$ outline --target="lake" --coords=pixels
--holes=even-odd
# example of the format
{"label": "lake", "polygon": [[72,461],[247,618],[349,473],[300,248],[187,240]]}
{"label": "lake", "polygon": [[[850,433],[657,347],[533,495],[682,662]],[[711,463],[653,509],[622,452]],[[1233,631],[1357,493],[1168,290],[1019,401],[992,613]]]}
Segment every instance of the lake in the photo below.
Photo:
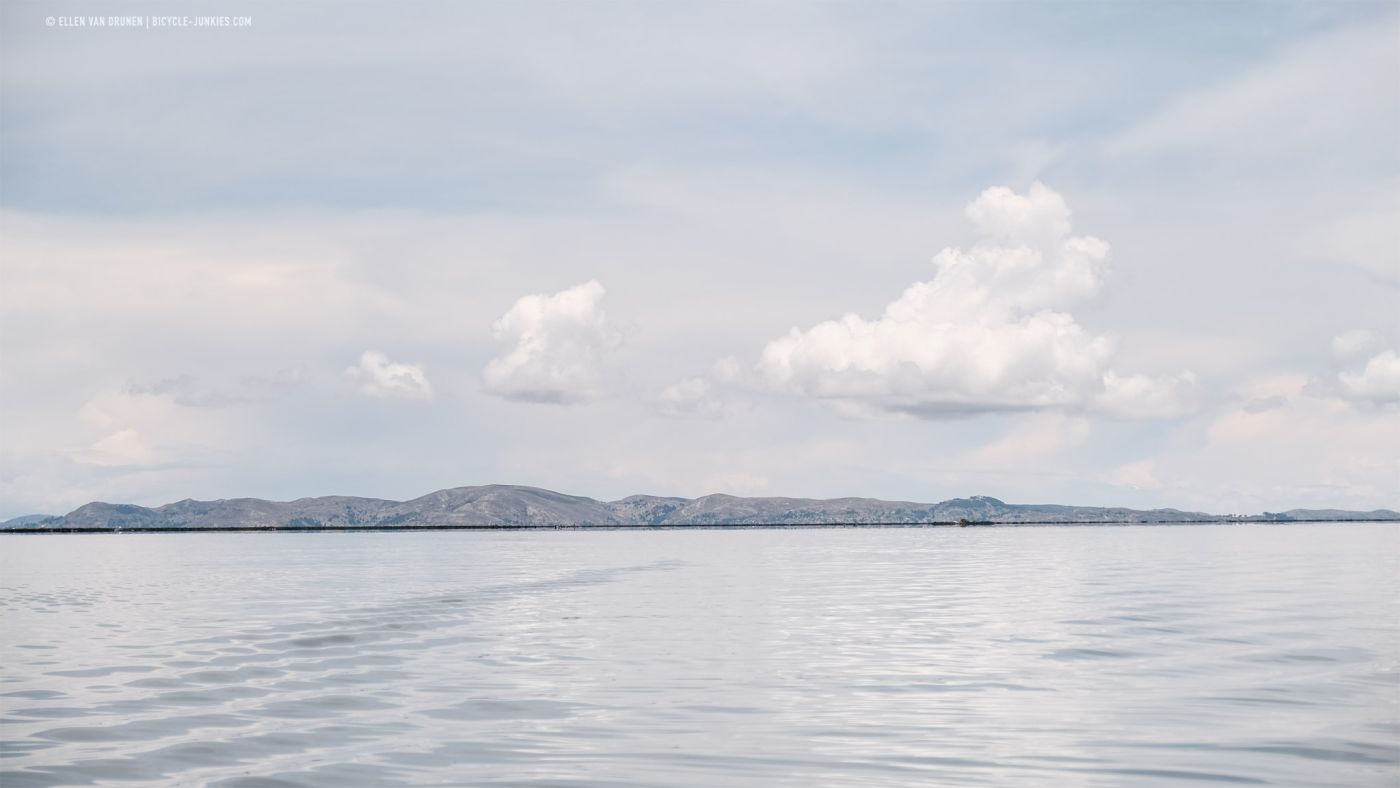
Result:
{"label": "lake", "polygon": [[62,785],[376,786],[383,785],[686,786],[1181,785],[1378,786],[1400,782],[1400,526],[1377,524],[627,531],[53,535],[0,537],[0,786]]}

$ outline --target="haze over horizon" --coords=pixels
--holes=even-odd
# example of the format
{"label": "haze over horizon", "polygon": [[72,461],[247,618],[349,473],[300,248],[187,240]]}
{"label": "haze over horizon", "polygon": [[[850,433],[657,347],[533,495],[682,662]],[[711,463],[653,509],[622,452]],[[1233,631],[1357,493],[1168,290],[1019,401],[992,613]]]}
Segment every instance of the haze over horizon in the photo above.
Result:
{"label": "haze over horizon", "polygon": [[[512,482],[613,500],[632,493],[942,500],[980,494],[1008,501],[1228,512],[1400,508],[1400,13],[1393,2],[1118,5],[913,4],[873,16],[860,4],[554,6],[553,12],[429,2],[390,11],[322,3],[245,3],[252,27],[202,30],[76,29],[45,25],[46,15],[98,6],[1,4],[0,137],[0,517],[69,511],[92,500],[155,505],[186,499],[355,495],[399,500],[466,483]],[[150,2],[142,13],[206,6]]]}

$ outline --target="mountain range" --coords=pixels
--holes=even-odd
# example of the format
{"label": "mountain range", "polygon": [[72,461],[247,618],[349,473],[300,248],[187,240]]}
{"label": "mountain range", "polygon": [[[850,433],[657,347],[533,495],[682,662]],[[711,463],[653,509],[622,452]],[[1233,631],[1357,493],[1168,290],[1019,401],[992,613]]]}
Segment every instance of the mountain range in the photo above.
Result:
{"label": "mountain range", "polygon": [[341,496],[305,498],[283,503],[247,497],[200,502],[188,499],[158,507],[92,502],[62,516],[27,515],[0,523],[2,530],[220,529],[328,528],[667,526],[774,525],[969,524],[1259,522],[1319,520],[1400,520],[1397,511],[1296,510],[1247,516],[1210,514],[1172,509],[1137,510],[1128,508],[1009,504],[986,495],[928,503],[856,498],[817,499],[712,495],[694,498],[636,495],[610,502],[527,486],[487,485],[445,489],[407,501]]}

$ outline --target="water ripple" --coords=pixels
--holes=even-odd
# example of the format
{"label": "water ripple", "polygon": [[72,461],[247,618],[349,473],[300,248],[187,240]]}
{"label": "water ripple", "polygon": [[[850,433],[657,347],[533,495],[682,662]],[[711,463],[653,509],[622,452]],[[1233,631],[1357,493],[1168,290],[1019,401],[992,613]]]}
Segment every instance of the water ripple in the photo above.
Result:
{"label": "water ripple", "polygon": [[121,782],[152,785],[327,786],[496,783],[537,786],[1166,785],[1201,783],[1342,786],[1386,784],[1400,774],[1400,530],[1377,525],[1303,527],[928,529],[780,531],[162,535],[12,539],[3,553],[0,662],[0,782],[5,788]]}

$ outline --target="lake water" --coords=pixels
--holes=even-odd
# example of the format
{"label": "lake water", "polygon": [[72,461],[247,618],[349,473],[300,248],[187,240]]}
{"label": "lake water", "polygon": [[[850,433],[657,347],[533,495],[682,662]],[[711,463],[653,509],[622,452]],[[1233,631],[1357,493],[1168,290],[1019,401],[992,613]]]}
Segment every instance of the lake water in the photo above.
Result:
{"label": "lake water", "polygon": [[1,785],[117,784],[256,786],[324,785],[785,786],[1266,784],[1288,786],[1396,785],[1400,780],[1400,526],[1332,525],[437,533],[55,535],[0,537],[0,639]]}

